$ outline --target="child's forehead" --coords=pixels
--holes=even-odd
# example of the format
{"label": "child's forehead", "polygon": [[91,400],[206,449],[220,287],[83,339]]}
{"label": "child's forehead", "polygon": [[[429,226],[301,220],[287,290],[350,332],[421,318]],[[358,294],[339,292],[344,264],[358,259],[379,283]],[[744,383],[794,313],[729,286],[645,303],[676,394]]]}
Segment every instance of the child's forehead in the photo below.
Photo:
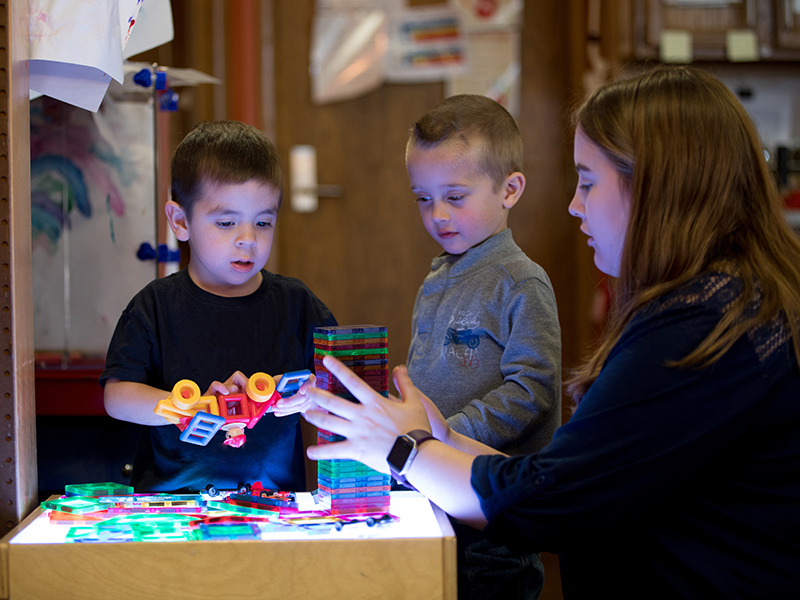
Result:
{"label": "child's forehead", "polygon": [[417,176],[423,178],[433,177],[437,179],[444,178],[448,184],[465,183],[461,180],[469,179],[473,183],[480,179],[490,178],[482,167],[479,154],[472,148],[462,145],[439,144],[434,146],[424,147],[417,147],[413,153],[409,153],[407,164],[412,180]]}
{"label": "child's forehead", "polygon": [[228,210],[236,210],[240,208],[256,209],[268,212],[277,212],[280,201],[280,194],[276,187],[269,183],[253,180],[239,183],[235,182],[216,182],[207,180],[202,182],[200,192],[197,198],[196,205],[201,205],[207,210],[223,211]]}
{"label": "child's forehead", "polygon": [[469,144],[462,140],[447,140],[434,145],[415,145],[413,151],[409,153],[409,161],[427,162],[434,160],[438,163],[446,165],[451,165],[457,168],[464,167],[473,169],[479,166],[480,160],[480,154],[478,148]]}

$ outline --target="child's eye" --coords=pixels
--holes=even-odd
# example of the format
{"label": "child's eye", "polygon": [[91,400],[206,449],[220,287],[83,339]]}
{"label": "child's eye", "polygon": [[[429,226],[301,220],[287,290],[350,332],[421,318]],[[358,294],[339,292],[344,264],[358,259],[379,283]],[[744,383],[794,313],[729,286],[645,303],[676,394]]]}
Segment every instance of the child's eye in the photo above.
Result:
{"label": "child's eye", "polygon": [[260,221],[256,223],[257,227],[262,228],[268,228],[272,227],[272,223],[268,221]]}
{"label": "child's eye", "polygon": [[579,184],[578,188],[582,190],[588,192],[591,188],[593,184],[589,183],[585,183],[583,184]]}
{"label": "child's eye", "polygon": [[450,195],[452,196],[448,196],[448,201],[451,202],[459,202],[463,200],[465,196],[461,195]]}
{"label": "child's eye", "polygon": [[420,196],[419,195],[416,199],[418,203],[421,203],[428,202],[432,199],[430,197]]}
{"label": "child's eye", "polygon": [[216,226],[223,228],[227,228],[232,227],[234,223],[231,221],[218,221]]}

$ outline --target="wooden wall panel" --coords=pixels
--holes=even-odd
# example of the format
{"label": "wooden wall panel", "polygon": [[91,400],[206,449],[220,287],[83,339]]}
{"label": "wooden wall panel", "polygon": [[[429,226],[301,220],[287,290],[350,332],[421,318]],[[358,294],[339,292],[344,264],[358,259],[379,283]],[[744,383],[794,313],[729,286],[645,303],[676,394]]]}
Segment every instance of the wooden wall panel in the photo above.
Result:
{"label": "wooden wall panel", "polygon": [[278,223],[281,274],[302,278],[331,309],[342,324],[373,323],[388,326],[391,364],[403,363],[410,340],[410,318],[416,290],[429,269],[430,261],[441,249],[423,229],[404,165],[404,152],[408,129],[415,120],[444,96],[442,84],[386,85],[360,98],[320,106],[312,103],[308,70],[313,1],[305,0],[291,3],[275,2],[275,87],[277,112],[276,137],[281,157],[288,158],[290,146],[309,143],[317,148],[319,183],[341,185],[344,194],[338,198],[321,198],[318,212],[298,215],[285,205]]}
{"label": "wooden wall panel", "polygon": [[35,507],[37,499],[37,477],[33,351],[33,313],[31,269],[31,243],[29,117],[28,36],[28,6],[26,0],[9,0],[0,3],[0,283],[2,290],[0,297],[0,346],[2,350],[0,377],[0,421],[3,425],[0,443],[0,534],[5,534]]}
{"label": "wooden wall panel", "polygon": [[[572,152],[572,134],[568,121],[569,112],[579,100],[585,38],[583,0],[573,0],[569,2],[526,2],[524,27],[522,34],[522,91],[519,121],[525,152],[524,172],[527,178],[527,187],[523,198],[511,212],[509,224],[520,247],[548,273],[555,290],[562,332],[562,363],[565,373],[576,366],[592,334],[588,308],[595,273],[585,236],[579,231],[580,221],[567,213],[576,181]],[[567,420],[571,411],[571,404],[565,396],[563,418]]]}
{"label": "wooden wall panel", "polygon": [[[442,84],[386,85],[362,97],[320,106],[312,104],[308,71],[313,1],[303,0],[291,4],[275,2],[277,141],[282,156],[287,157],[292,144],[312,144],[317,148],[319,183],[342,185],[345,194],[340,198],[320,200],[319,212],[306,215],[283,211],[278,226],[282,273],[301,278],[330,306],[341,323],[375,322],[389,327],[391,364],[404,362],[410,338],[410,318],[416,291],[440,248],[423,229],[404,166],[404,147],[409,126],[444,96]],[[527,2],[522,37],[522,90],[520,123],[525,149],[525,173],[529,183],[522,200],[512,211],[509,222],[519,245],[548,271],[555,287],[562,327],[565,368],[574,366],[591,333],[588,304],[595,273],[577,221],[566,213],[574,185],[571,135],[564,118],[576,97],[582,59],[574,57],[582,46],[580,22],[581,0],[570,3]]]}

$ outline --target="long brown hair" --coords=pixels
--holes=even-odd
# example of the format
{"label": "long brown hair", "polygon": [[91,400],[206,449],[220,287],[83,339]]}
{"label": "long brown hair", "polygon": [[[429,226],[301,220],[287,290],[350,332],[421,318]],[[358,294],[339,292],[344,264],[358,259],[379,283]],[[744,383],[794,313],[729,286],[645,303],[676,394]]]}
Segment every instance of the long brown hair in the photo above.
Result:
{"label": "long brown hair", "polygon": [[[742,278],[743,292],[700,345],[672,366],[699,369],[716,362],[749,328],[780,316],[790,323],[795,354],[800,363],[800,342],[797,325],[800,320],[800,241],[783,216],[783,204],[767,165],[758,133],[740,102],[721,82],[703,71],[687,68],[662,68],[605,86],[592,95],[575,113],[572,123],[596,143],[614,165],[630,195],[630,215],[610,320],[598,348],[567,385],[574,399],[579,402],[596,378],[609,354],[634,314],[649,302],[705,272],[718,268]],[[755,315],[744,313],[757,288],[762,300]]]}

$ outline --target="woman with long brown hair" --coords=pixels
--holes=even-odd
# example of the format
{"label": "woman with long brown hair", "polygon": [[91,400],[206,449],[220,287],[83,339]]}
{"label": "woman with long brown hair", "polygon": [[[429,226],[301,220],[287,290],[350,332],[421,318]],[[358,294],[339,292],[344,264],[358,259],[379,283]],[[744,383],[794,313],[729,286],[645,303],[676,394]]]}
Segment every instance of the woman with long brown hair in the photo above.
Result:
{"label": "woman with long brown hair", "polygon": [[[308,449],[312,458],[354,458],[384,472],[392,468],[444,510],[510,545],[559,553],[565,597],[586,597],[606,593],[622,598],[776,598],[797,596],[800,570],[800,243],[784,220],[780,199],[768,170],[756,130],[735,96],[715,78],[699,70],[668,67],[603,87],[575,112],[575,161],[579,182],[569,212],[580,219],[599,268],[616,279],[613,310],[607,331],[597,350],[573,377],[569,388],[579,403],[571,420],[558,430],[551,444],[535,455],[507,457],[451,431],[428,399],[418,392],[401,366],[393,374],[403,401],[388,400],[375,393],[339,363],[327,356],[324,363],[362,403],[354,404],[314,389],[309,396],[329,413],[308,411],[310,422],[345,436],[348,441]],[[436,439],[428,441],[418,430],[430,431]]]}

